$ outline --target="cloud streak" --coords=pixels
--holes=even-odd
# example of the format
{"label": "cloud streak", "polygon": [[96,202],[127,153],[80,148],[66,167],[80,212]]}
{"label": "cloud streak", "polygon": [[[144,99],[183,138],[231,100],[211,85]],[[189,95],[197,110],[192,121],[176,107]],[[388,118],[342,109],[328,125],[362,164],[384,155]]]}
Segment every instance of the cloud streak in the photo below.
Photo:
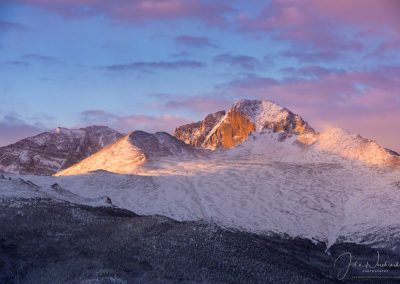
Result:
{"label": "cloud streak", "polygon": [[140,61],[123,64],[117,64],[99,67],[100,68],[108,71],[115,72],[138,71],[144,71],[149,72],[147,71],[162,70],[169,70],[192,69],[198,69],[204,67],[204,64],[198,61],[190,60],[179,60],[175,61],[158,61],[150,62]]}
{"label": "cloud streak", "polygon": [[143,130],[152,133],[156,132],[161,131],[172,133],[175,128],[180,125],[185,124],[190,122],[190,121],[182,117],[171,115],[152,116],[140,114],[134,115],[122,116],[118,115],[108,112],[100,110],[89,110],[81,113],[81,120],[83,125],[92,124],[100,124],[109,126],[115,129],[124,133],[128,133],[135,130]]}
{"label": "cloud streak", "polygon": [[6,21],[0,20],[0,32],[15,31],[23,31],[27,29],[25,26],[17,23]]}
{"label": "cloud streak", "polygon": [[128,0],[106,1],[100,0],[16,0],[11,3],[18,3],[44,9],[63,16],[67,18],[77,18],[99,16],[104,16],[116,20],[134,23],[140,23],[151,20],[169,20],[193,18],[215,25],[219,25],[225,22],[224,13],[231,11],[231,8],[223,3],[215,1],[187,0],[136,0],[134,1]]}
{"label": "cloud streak", "polygon": [[21,59],[29,61],[35,61],[47,64],[53,64],[60,63],[60,61],[53,57],[39,54],[26,54],[21,56]]}
{"label": "cloud streak", "polygon": [[38,134],[45,131],[44,129],[38,126],[32,125],[27,123],[19,118],[20,117],[16,114],[11,113],[4,116],[0,119],[0,147],[8,145],[16,142],[24,138]]}
{"label": "cloud streak", "polygon": [[206,37],[202,37],[186,35],[181,35],[176,37],[175,37],[174,41],[179,44],[190,47],[201,48],[207,47],[216,48],[218,47],[210,38]]}
{"label": "cloud streak", "polygon": [[224,64],[230,66],[228,67],[233,67],[240,68],[246,70],[253,70],[262,65],[260,61],[256,58],[251,56],[243,55],[234,55],[228,54],[224,53],[226,54],[220,54],[214,57],[214,62],[217,64]]}

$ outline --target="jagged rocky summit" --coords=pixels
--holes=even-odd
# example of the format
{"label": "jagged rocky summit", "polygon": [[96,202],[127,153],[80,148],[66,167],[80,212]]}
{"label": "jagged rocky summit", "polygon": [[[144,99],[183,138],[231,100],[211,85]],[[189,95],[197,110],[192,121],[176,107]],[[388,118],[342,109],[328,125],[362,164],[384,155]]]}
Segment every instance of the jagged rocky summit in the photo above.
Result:
{"label": "jagged rocky summit", "polygon": [[221,111],[207,115],[203,121],[196,122],[178,127],[174,132],[174,136],[188,144],[200,147],[212,149],[223,148],[228,149],[240,144],[246,140],[252,132],[269,129],[275,132],[281,132],[287,135],[298,135],[306,143],[316,132],[301,117],[287,109],[272,101],[267,100],[263,101],[259,100],[241,100],[236,103],[227,111]]}

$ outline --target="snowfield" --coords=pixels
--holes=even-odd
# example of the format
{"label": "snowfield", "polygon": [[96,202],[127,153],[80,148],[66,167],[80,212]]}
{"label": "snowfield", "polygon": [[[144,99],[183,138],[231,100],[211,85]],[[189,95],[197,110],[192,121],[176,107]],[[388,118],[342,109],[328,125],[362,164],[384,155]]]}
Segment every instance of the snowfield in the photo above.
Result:
{"label": "snowfield", "polygon": [[[228,227],[259,233],[277,233],[294,237],[302,237],[325,242],[329,247],[336,242],[349,241],[396,249],[400,234],[400,220],[398,216],[398,204],[400,204],[400,171],[398,167],[369,165],[364,159],[350,159],[328,151],[318,144],[307,147],[298,144],[295,135],[282,140],[281,134],[264,131],[254,134],[244,143],[230,150],[220,150],[195,158],[169,156],[151,160],[143,167],[133,169],[131,174],[119,174],[102,171],[90,172],[79,175],[54,177],[22,176],[23,180],[28,180],[39,186],[37,190],[67,200],[73,194],[75,202],[85,202],[107,196],[111,199],[113,205],[130,210],[141,215],[159,214],[178,220],[206,220]],[[1,193],[9,186],[6,179],[0,182]],[[63,189],[56,191],[50,187],[56,183]],[[17,179],[16,175],[5,175]]]}

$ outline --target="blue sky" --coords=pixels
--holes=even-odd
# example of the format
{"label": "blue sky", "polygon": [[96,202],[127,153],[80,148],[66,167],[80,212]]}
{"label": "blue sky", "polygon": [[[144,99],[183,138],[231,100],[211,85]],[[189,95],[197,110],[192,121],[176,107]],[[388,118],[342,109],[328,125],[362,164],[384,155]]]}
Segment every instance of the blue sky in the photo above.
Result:
{"label": "blue sky", "polygon": [[272,99],[298,113],[319,130],[331,125],[336,125],[372,138],[387,147],[400,150],[398,124],[400,105],[398,90],[400,85],[399,32],[400,21],[394,12],[399,6],[397,1],[358,0],[337,2],[308,0],[242,1],[160,0],[112,1],[88,0],[13,0],[0,3],[0,144],[5,144],[56,126],[79,127],[91,124],[105,124],[124,132],[139,129],[150,131],[166,130],[170,132],[180,124],[200,119],[208,113],[226,108],[239,98]]}

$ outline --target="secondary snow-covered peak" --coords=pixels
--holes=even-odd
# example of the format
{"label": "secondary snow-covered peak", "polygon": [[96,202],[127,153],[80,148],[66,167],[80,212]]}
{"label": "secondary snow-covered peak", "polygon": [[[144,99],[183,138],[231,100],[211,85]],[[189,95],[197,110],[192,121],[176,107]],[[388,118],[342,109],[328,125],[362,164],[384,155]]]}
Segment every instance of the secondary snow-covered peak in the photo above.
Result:
{"label": "secondary snow-covered peak", "polygon": [[55,176],[76,175],[99,170],[103,170],[115,173],[122,173],[127,174],[138,173],[145,171],[144,167],[157,167],[157,163],[165,159],[179,159],[192,158],[200,155],[200,150],[188,145],[165,132],[158,132],[153,134],[142,131],[134,131],[123,137],[114,143],[104,148],[100,151],[77,164],[70,167],[56,174]]}
{"label": "secondary snow-covered peak", "polygon": [[0,170],[5,172],[25,174],[50,175],[60,170],[70,166],[93,154],[105,146],[113,142],[123,135],[110,128],[105,126],[89,126],[89,127],[78,129],[71,129],[59,127],[51,131],[42,133],[33,137],[26,138],[8,146],[0,148]]}
{"label": "secondary snow-covered peak", "polygon": [[400,158],[392,152],[382,147],[372,140],[364,138],[357,134],[351,133],[343,129],[337,127],[333,127],[319,134],[318,140],[316,142],[313,146],[313,148],[342,156],[349,159],[361,161],[373,165],[400,165]]}

